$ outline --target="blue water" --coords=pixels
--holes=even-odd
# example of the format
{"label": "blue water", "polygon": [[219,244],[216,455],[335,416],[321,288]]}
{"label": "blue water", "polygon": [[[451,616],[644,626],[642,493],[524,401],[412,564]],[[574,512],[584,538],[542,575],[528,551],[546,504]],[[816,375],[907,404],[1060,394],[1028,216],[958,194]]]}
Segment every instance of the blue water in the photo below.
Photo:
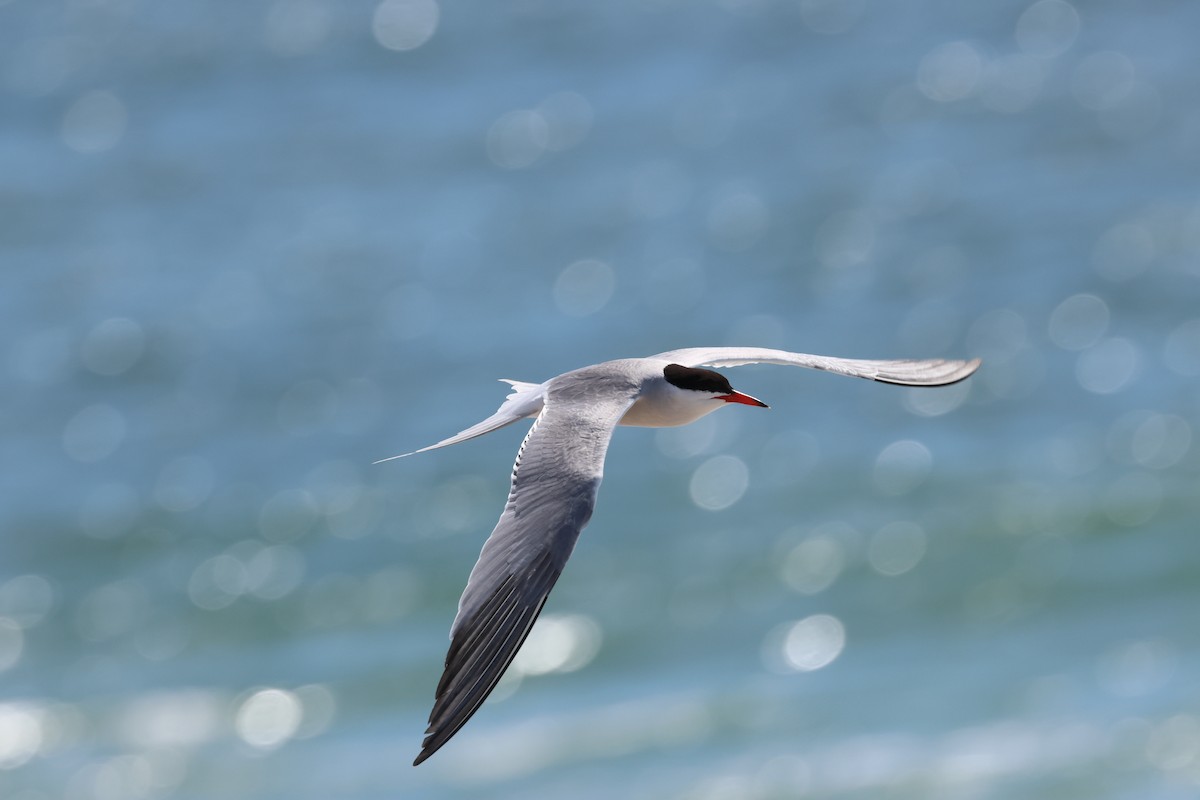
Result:
{"label": "blue water", "polygon": [[[207,798],[1103,798],[1173,800],[1200,792],[1200,538],[1200,56],[1195,3],[868,2],[864,0],[468,4],[307,0],[246,3],[9,0],[0,4],[0,489],[0,795],[8,800]],[[756,345],[855,357],[983,357],[983,370],[962,386],[923,392],[762,365],[729,371],[733,384],[773,407],[727,409],[686,429],[617,431],[596,513],[520,660],[479,715],[426,765],[413,769],[460,589],[504,498],[521,427],[404,461],[371,462],[433,442],[488,415],[505,395],[498,377],[537,381],[592,362],[705,344]]]}

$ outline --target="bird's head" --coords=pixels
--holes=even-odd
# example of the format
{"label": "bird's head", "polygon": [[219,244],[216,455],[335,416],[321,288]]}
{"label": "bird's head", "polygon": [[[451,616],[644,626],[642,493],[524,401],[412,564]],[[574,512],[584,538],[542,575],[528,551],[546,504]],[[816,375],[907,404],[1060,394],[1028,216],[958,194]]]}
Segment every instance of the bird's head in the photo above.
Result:
{"label": "bird's head", "polygon": [[726,377],[710,369],[687,367],[677,364],[670,364],[665,367],[663,372],[665,380],[674,387],[689,392],[693,392],[713,400],[728,403],[736,403],[767,408],[767,404],[753,397],[734,390]]}

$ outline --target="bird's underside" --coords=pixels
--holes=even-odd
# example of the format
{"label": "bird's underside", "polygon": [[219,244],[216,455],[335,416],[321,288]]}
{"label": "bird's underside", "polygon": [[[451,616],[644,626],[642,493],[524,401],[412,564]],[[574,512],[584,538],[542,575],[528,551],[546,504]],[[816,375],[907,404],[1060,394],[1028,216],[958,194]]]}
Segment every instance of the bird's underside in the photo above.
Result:
{"label": "bird's underside", "polygon": [[[417,453],[468,440],[529,417],[536,417],[518,452],[505,508],[472,570],[451,630],[451,642],[421,751],[413,763],[418,765],[445,744],[469,719],[489,695],[527,637],[593,509],[602,474],[605,452],[617,424],[681,425],[720,406],[719,400],[765,405],[751,397],[711,387],[712,380],[728,385],[724,377],[703,368],[765,363],[800,366],[889,383],[912,386],[942,386],[965,379],[979,367],[979,360],[859,360],[832,358],[763,348],[715,348],[680,349],[646,358],[607,362],[560,375],[540,384],[509,381],[514,390],[494,415]],[[662,378],[669,364],[681,377]],[[688,371],[699,376],[693,385],[687,382]]]}

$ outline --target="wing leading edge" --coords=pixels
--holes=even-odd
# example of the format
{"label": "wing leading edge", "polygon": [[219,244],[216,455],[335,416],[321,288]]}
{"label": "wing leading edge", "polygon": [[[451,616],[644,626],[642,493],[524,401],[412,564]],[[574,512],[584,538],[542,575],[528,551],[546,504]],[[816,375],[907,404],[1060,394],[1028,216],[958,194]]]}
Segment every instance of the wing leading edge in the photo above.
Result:
{"label": "wing leading edge", "polygon": [[970,376],[980,366],[981,360],[924,359],[920,360],[871,360],[849,359],[790,352],[765,348],[713,347],[709,348],[688,348],[666,352],[652,357],[691,367],[731,367],[757,363],[764,363],[796,366],[820,370],[892,384],[914,386],[942,386],[958,382]]}

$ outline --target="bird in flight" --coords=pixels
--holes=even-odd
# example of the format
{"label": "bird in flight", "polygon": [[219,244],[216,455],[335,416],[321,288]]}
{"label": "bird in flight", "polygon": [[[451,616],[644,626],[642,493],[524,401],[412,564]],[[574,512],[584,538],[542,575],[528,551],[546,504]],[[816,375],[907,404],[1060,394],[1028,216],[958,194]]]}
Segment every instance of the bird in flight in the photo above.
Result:
{"label": "bird in flight", "polygon": [[609,442],[615,426],[663,427],[685,425],[731,403],[767,408],[766,403],[733,389],[726,377],[711,369],[759,363],[799,366],[898,385],[931,387],[952,384],[967,378],[979,367],[980,360],[852,360],[762,348],[714,347],[675,350],[648,357],[610,361],[567,372],[539,384],[506,380],[514,389],[494,415],[440,442],[397,458],[460,443],[530,417],[535,419],[517,453],[509,495],[497,525],[485,543],[464,589],[450,633],[450,644],[422,747],[413,765],[422,763],[457,733],[490,694],[524,642],[593,511]]}

